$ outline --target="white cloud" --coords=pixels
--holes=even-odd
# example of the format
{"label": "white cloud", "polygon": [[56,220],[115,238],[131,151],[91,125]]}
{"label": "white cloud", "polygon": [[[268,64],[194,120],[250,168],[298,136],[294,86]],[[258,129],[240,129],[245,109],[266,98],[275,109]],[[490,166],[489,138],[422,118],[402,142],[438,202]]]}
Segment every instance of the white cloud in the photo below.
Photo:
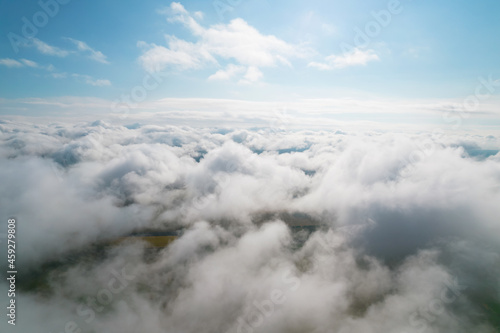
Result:
{"label": "white cloud", "polygon": [[88,79],[87,83],[94,86],[110,86],[111,84],[111,82],[109,80],[105,79],[101,79],[91,80],[93,79],[89,80]]}
{"label": "white cloud", "polygon": [[184,8],[182,4],[177,2],[172,2],[170,6],[171,10],[175,13],[186,14],[188,14],[188,11]]}
{"label": "white cloud", "polygon": [[36,62],[26,59],[20,59],[21,62],[26,66],[34,68],[38,67],[38,64]]}
{"label": "white cloud", "polygon": [[[436,120],[444,127],[455,126],[460,119],[460,127],[471,132],[481,132],[487,129],[490,124],[500,120],[500,98],[493,97],[476,112],[467,113],[458,106],[462,100],[438,99],[423,100],[409,99],[328,98],[318,99],[303,99],[293,96],[288,98],[265,101],[254,101],[238,99],[198,98],[166,98],[145,101],[137,104],[125,104],[128,109],[126,116],[130,118],[140,117],[138,112],[148,117],[153,117],[165,124],[208,126],[236,126],[245,128],[263,126],[268,126],[272,123],[283,123],[289,128],[297,129],[302,128],[314,129],[343,128],[356,128],[371,129],[381,125],[387,129],[411,131],[423,125],[436,127]],[[11,114],[23,115],[36,113],[65,114],[70,110],[75,115],[79,114],[124,115],[125,109],[116,106],[116,102],[105,99],[91,100],[74,96],[37,99],[6,99],[0,100],[4,109],[14,110]],[[468,114],[469,118],[459,118],[461,114]],[[29,108],[25,106],[29,101]],[[64,108],[58,107],[64,104]],[[418,118],[419,122],[414,121]]]}
{"label": "white cloud", "polygon": [[30,43],[24,46],[34,46],[37,50],[43,54],[60,57],[65,57],[71,54],[81,53],[87,55],[89,59],[105,64],[109,64],[106,56],[102,52],[95,50],[82,41],[67,37],[64,37],[64,39],[69,41],[76,46],[76,51],[72,50],[68,50],[62,49],[58,47],[50,45],[36,38],[30,38]]}
{"label": "white cloud", "polygon": [[[139,61],[147,71],[159,71],[169,67],[183,69],[202,68],[209,64],[218,64],[219,60],[229,61],[234,66],[245,66],[251,73],[255,73],[263,67],[270,67],[282,64],[290,66],[290,58],[304,57],[312,51],[303,47],[290,44],[272,35],[263,35],[256,29],[240,18],[232,20],[229,24],[218,24],[205,28],[197,21],[199,15],[192,15],[179,3],[172,3],[169,9],[163,13],[168,13],[168,21],[173,22],[179,22],[186,26],[197,40],[196,42],[191,42],[180,40],[175,37],[167,36],[167,47],[141,42],[140,46],[145,48],[144,53],[139,57]],[[251,79],[259,78],[263,75],[249,74]],[[211,77],[224,76],[223,71],[215,74]]]}
{"label": "white cloud", "polygon": [[36,38],[32,38],[31,40],[36,49],[40,52],[44,54],[49,55],[61,57],[66,57],[70,52],[48,44]]}
{"label": "white cloud", "polygon": [[204,16],[203,12],[199,11],[197,11],[193,14],[196,19],[201,20],[205,17]]}
{"label": "white cloud", "polygon": [[212,52],[226,59],[233,59],[243,65],[258,67],[265,67],[274,66],[280,62],[280,58],[288,60],[288,57],[301,57],[305,54],[303,50],[296,46],[287,43],[271,35],[266,36],[261,34],[242,19],[234,19],[227,25],[215,25],[203,31],[203,41],[208,49]]}
{"label": "white cloud", "polygon": [[77,40],[72,38],[66,37],[65,39],[69,40],[77,46],[78,51],[86,53],[88,53],[88,57],[93,60],[101,63],[108,64],[107,58],[102,52],[98,51],[95,50],[86,44],[85,42]]}
{"label": "white cloud", "polygon": [[2,65],[8,67],[23,67],[24,65],[20,62],[16,60],[9,58],[2,58],[4,59],[0,59],[0,65]]}
{"label": "white cloud", "polygon": [[0,59],[0,65],[3,65],[9,67],[14,67],[19,68],[23,67],[40,68],[45,69],[49,71],[53,69],[52,68],[51,65],[47,66],[48,67],[41,66],[37,63],[31,60],[26,59],[22,59],[16,60],[8,58],[3,58],[5,59]]}
{"label": "white cloud", "polygon": [[78,79],[82,79],[84,83],[94,86],[110,86],[111,84],[111,82],[109,80],[105,79],[95,79],[92,77],[88,75],[79,74],[74,73],[72,76]]}
{"label": "white cloud", "polygon": [[192,69],[197,69],[202,67],[207,63],[217,63],[214,57],[204,48],[192,43],[179,39],[174,36],[166,36],[168,47],[159,46],[154,44],[149,45],[143,42],[139,42],[138,45],[143,48],[148,49],[140,56],[139,61],[146,70],[150,72],[157,72],[162,70],[169,66],[173,66],[181,70]]}
{"label": "white cloud", "polygon": [[253,83],[258,81],[263,77],[263,73],[256,67],[252,66],[250,68],[249,66],[242,80],[240,80],[240,83]]}
{"label": "white cloud", "polygon": [[33,61],[26,59],[22,59],[16,60],[8,58],[3,58],[5,59],[0,59],[0,65],[3,65],[9,67],[30,67],[35,68],[39,67],[37,63]]}
{"label": "white cloud", "polygon": [[350,52],[342,55],[331,55],[325,58],[325,62],[322,63],[318,62],[310,62],[307,67],[312,67],[316,68],[320,70],[327,70],[340,69],[353,66],[365,66],[368,62],[372,61],[376,61],[380,60],[380,59],[374,50],[369,49],[367,50],[363,50],[356,48]]}
{"label": "white cloud", "polygon": [[229,80],[233,78],[233,77],[242,73],[246,71],[244,66],[238,66],[233,64],[229,64],[225,69],[218,70],[218,71],[210,76],[209,76],[208,80]]}
{"label": "white cloud", "polygon": [[[25,241],[18,251],[17,263],[27,274],[15,294],[25,310],[23,320],[17,323],[22,331],[62,332],[70,321],[77,323],[80,330],[100,332],[246,332],[474,332],[495,332],[497,312],[490,309],[500,302],[500,243],[499,238],[500,154],[479,158],[467,154],[491,144],[499,149],[500,139],[492,129],[487,136],[464,132],[438,136],[420,130],[410,133],[353,129],[342,131],[278,131],[270,128],[252,129],[175,126],[143,114],[132,124],[128,118],[123,125],[98,120],[90,122],[36,117],[36,126],[28,119],[3,119],[0,125],[0,209],[2,220],[14,215],[20,223],[16,237]],[[182,229],[183,233],[169,247],[155,251],[134,240],[118,245],[111,241],[134,230]],[[290,226],[309,223],[322,226],[313,233],[294,231]]]}

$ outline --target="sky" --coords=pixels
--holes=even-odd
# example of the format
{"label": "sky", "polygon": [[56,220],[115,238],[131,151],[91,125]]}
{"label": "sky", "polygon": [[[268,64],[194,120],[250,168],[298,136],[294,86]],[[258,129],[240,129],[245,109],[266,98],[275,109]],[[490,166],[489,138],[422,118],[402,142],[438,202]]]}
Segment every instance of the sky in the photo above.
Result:
{"label": "sky", "polygon": [[[328,114],[346,113],[349,120],[364,117],[352,107],[361,101],[382,102],[387,112],[402,113],[410,123],[421,113],[427,114],[425,121],[437,122],[436,105],[445,110],[450,103],[470,105],[464,112],[476,112],[477,124],[498,124],[498,93],[500,89],[500,23],[497,18],[500,8],[498,1],[470,2],[466,1],[291,1],[231,0],[173,2],[143,1],[139,4],[122,1],[105,1],[93,2],[56,0],[43,2],[1,1],[0,80],[1,115],[33,115],[102,113],[197,109],[213,100],[225,105],[229,101],[275,102],[295,104],[313,100],[320,103]],[[402,104],[422,105],[418,110],[407,110]],[[352,101],[346,106],[339,101]],[[309,109],[318,110],[316,104]]]}

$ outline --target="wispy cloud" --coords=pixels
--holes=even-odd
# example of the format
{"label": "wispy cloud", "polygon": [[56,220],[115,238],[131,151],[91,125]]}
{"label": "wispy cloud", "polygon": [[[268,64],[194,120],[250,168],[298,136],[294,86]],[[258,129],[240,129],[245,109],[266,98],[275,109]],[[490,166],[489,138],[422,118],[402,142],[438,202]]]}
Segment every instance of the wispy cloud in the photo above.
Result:
{"label": "wispy cloud", "polygon": [[82,41],[67,37],[64,37],[64,39],[69,41],[76,46],[76,50],[71,50],[65,49],[51,45],[39,39],[35,38],[31,38],[28,43],[27,43],[22,46],[29,47],[33,47],[42,54],[64,58],[71,54],[81,54],[86,56],[90,59],[97,62],[108,64],[107,56],[100,51],[96,50],[91,47],[86,43]]}
{"label": "wispy cloud", "polygon": [[12,68],[18,68],[27,67],[44,69],[50,71],[54,69],[53,65],[43,66],[40,65],[34,61],[22,58],[17,60],[9,58],[2,58],[4,59],[0,59],[0,65],[1,65]]}
{"label": "wispy cloud", "polygon": [[44,54],[49,55],[61,57],[65,57],[69,55],[70,53],[69,51],[53,46],[50,45],[36,38],[32,38],[32,42],[36,49],[40,52]]}
{"label": "wispy cloud", "polygon": [[55,79],[64,79],[70,77],[71,77],[80,82],[93,86],[110,86],[112,85],[110,80],[106,79],[96,79],[89,75],[74,73],[60,72],[58,73],[51,73],[50,76],[51,77]]}
{"label": "wispy cloud", "polygon": [[96,86],[110,86],[111,84],[111,82],[109,80],[105,79],[96,79],[91,76],[82,74],[77,74],[75,73],[71,75],[71,76],[81,80],[83,80],[83,82],[89,85]]}
{"label": "wispy cloud", "polygon": [[67,37],[65,37],[65,39],[73,43],[77,46],[78,51],[88,54],[88,58],[101,63],[108,64],[109,64],[107,58],[102,52],[95,50],[92,48],[86,43],[82,41]]}
{"label": "wispy cloud", "polygon": [[22,61],[24,65],[30,67],[34,68],[38,67],[38,64],[36,62],[26,59],[21,59],[21,63]]}
{"label": "wispy cloud", "polygon": [[325,58],[325,62],[310,62],[307,67],[312,67],[316,68],[320,70],[327,70],[340,69],[353,66],[365,66],[368,62],[372,61],[376,61],[380,60],[379,56],[372,49],[364,50],[357,48],[349,52],[342,55],[331,55]]}
{"label": "wispy cloud", "polygon": [[14,67],[24,67],[24,65],[20,62],[16,60],[8,58],[2,58],[4,59],[0,59],[0,65],[13,68]]}
{"label": "wispy cloud", "polygon": [[111,84],[111,82],[109,80],[105,79],[88,79],[87,78],[86,83],[94,86],[110,86]]}

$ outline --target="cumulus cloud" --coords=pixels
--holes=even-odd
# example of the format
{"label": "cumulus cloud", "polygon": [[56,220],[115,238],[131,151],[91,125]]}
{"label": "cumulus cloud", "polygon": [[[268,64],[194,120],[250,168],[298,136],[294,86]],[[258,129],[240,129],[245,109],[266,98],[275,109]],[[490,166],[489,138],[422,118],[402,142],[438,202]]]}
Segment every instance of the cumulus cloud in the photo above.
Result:
{"label": "cumulus cloud", "polygon": [[376,51],[370,49],[366,50],[356,48],[351,51],[345,54],[341,55],[331,55],[326,57],[324,62],[310,62],[307,67],[312,67],[316,68],[320,70],[325,70],[342,69],[347,67],[356,66],[365,66],[368,62],[380,60],[379,56],[374,52]]}
{"label": "cumulus cloud", "polygon": [[229,64],[225,69],[218,70],[218,71],[210,76],[209,76],[208,80],[229,80],[234,77],[234,76],[242,73],[246,70],[244,66],[238,66],[233,64]]}
{"label": "cumulus cloud", "polygon": [[249,67],[246,72],[243,78],[240,82],[245,83],[251,83],[255,82],[259,80],[263,77],[263,73],[256,67]]}
{"label": "cumulus cloud", "polygon": [[[3,219],[13,216],[18,220],[19,264],[25,272],[17,294],[24,313],[18,324],[23,330],[62,331],[68,328],[100,332],[434,332],[495,332],[498,328],[500,297],[500,257],[499,226],[500,175],[499,140],[496,134],[401,133],[384,130],[286,130],[274,128],[199,128],[165,125],[144,116],[122,124],[100,121],[66,123],[60,119],[41,119],[36,125],[17,119],[0,122],[1,210]],[[181,231],[180,236],[166,248],[154,250],[141,241],[113,242],[117,238],[140,230]]]}
{"label": "cumulus cloud", "polygon": [[[219,71],[209,78],[228,78],[236,74],[234,68],[247,67],[246,82],[258,81],[262,76],[259,68],[283,65],[290,66],[290,58],[302,58],[311,52],[304,47],[290,44],[272,35],[264,35],[241,18],[232,20],[229,24],[217,24],[206,28],[199,23],[199,15],[191,15],[182,4],[173,2],[168,9],[161,12],[167,15],[168,22],[183,24],[196,39],[196,43],[179,39],[174,36],[167,36],[167,46],[139,42],[139,46],[144,49],[143,54],[139,57],[139,61],[144,68],[149,71],[160,71],[166,68],[176,68],[181,70],[202,68],[208,65],[218,65],[220,60],[229,62],[228,68],[224,71]],[[231,75],[226,72],[232,68]]]}
{"label": "cumulus cloud", "polygon": [[206,50],[192,43],[179,39],[174,36],[166,36],[168,47],[159,46],[155,44],[148,44],[144,42],[139,42],[137,45],[147,50],[140,56],[139,61],[146,70],[150,72],[160,71],[164,69],[168,66],[174,66],[180,70],[191,69],[197,69],[202,67],[207,63],[215,63],[217,62],[213,56]]}

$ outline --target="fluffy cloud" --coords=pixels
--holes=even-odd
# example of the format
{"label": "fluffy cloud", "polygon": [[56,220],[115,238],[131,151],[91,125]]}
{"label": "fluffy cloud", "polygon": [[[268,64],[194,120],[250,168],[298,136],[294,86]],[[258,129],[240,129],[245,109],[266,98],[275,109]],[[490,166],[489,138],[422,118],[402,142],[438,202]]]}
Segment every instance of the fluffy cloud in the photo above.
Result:
{"label": "fluffy cloud", "polygon": [[242,81],[240,82],[246,82],[250,83],[255,82],[259,80],[263,77],[263,73],[256,67],[249,67],[244,76]]}
{"label": "fluffy cloud", "polygon": [[[0,208],[3,220],[13,215],[18,219],[19,265],[26,273],[18,287],[18,299],[25,313],[18,323],[24,330],[60,331],[75,325],[83,331],[132,332],[143,330],[154,332],[291,332],[431,332],[435,331],[494,332],[498,326],[500,247],[499,237],[500,163],[498,137],[492,133],[480,134],[407,133],[369,130],[319,131],[285,131],[276,127],[246,130],[163,125],[144,117],[136,123],[111,124],[103,121],[66,123],[43,118],[36,124],[9,119],[0,123],[0,176],[3,180]],[[103,248],[95,245],[141,229],[184,231],[169,247],[154,252],[136,241]]]}
{"label": "fluffy cloud", "polygon": [[228,79],[237,74],[233,68],[247,67],[246,82],[258,81],[263,76],[258,68],[282,65],[290,66],[289,58],[303,57],[310,53],[306,48],[290,44],[271,35],[264,35],[241,19],[235,19],[227,24],[217,24],[206,28],[197,21],[200,15],[192,15],[179,3],[173,2],[168,10],[164,11],[170,22],[183,24],[198,41],[190,42],[179,39],[173,36],[167,36],[167,47],[139,42],[139,46],[144,48],[144,53],[139,57],[139,61],[147,71],[160,71],[166,68],[177,68],[182,70],[202,68],[208,65],[217,65],[222,60],[230,62],[226,71],[233,69],[230,76],[219,71],[210,78]]}
{"label": "fluffy cloud", "polygon": [[368,62],[372,61],[376,61],[380,60],[378,56],[375,51],[370,49],[366,50],[356,48],[351,51],[345,54],[341,55],[331,55],[325,58],[325,62],[310,62],[307,66],[316,68],[320,70],[327,70],[340,69],[353,66],[365,66]]}
{"label": "fluffy cloud", "polygon": [[233,64],[229,64],[225,69],[218,70],[215,74],[209,76],[208,80],[229,80],[235,76],[240,74],[244,72],[246,67],[242,66],[238,66]]}
{"label": "fluffy cloud", "polygon": [[159,46],[154,44],[149,45],[143,42],[139,42],[138,46],[146,49],[139,59],[140,62],[145,69],[150,72],[162,71],[166,66],[174,66],[182,70],[187,69],[195,69],[200,68],[207,63],[216,63],[216,61],[208,51],[192,43],[179,39],[174,36],[166,36],[168,42],[168,47]]}

